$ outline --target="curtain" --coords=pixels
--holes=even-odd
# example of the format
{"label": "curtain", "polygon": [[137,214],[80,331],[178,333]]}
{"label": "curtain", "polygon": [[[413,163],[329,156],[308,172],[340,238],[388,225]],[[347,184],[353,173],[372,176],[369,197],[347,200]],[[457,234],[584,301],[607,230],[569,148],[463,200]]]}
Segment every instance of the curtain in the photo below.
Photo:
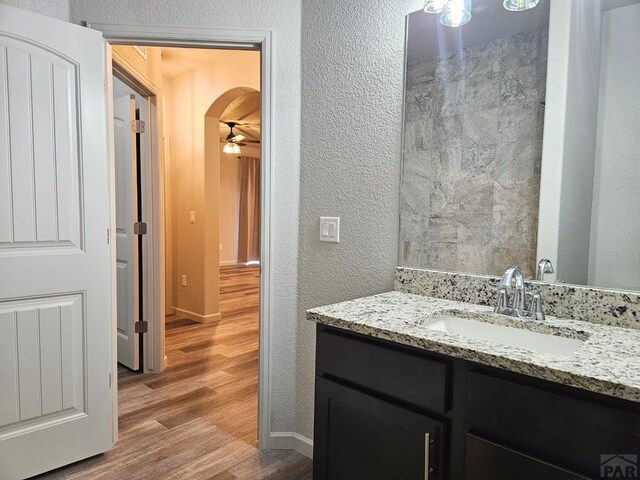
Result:
{"label": "curtain", "polygon": [[238,248],[238,258],[239,262],[260,261],[260,162],[258,158],[243,156],[239,157],[240,181],[239,221]]}

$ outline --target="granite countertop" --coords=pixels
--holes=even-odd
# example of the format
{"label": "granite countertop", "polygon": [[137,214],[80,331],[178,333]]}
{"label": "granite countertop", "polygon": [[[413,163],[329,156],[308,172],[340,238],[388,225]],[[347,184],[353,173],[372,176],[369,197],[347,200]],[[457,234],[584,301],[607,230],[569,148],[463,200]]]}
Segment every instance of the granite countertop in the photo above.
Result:
{"label": "granite countertop", "polygon": [[[522,320],[493,314],[491,307],[407,293],[394,291],[307,310],[307,319],[322,324],[410,346],[579,388],[640,403],[640,330],[598,324],[577,320],[563,319],[547,316],[546,321]],[[570,356],[559,356],[472,338],[460,335],[425,328],[423,324],[438,315],[453,310],[465,312],[465,316],[489,319],[490,323],[508,325],[516,323],[529,330],[585,340],[584,344]]]}

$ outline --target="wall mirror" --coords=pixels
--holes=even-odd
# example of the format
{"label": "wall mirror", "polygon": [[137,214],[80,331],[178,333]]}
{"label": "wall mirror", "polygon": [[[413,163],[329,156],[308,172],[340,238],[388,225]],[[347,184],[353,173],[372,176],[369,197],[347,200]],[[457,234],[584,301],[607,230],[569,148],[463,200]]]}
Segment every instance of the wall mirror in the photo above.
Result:
{"label": "wall mirror", "polygon": [[[555,272],[546,274],[543,280],[640,291],[640,54],[640,0],[544,0],[536,1],[471,0],[426,1],[446,9],[443,13],[413,12],[407,19],[403,156],[400,222],[400,265],[422,268],[480,274],[500,275],[508,265],[520,265],[527,276],[535,278],[540,259],[551,259]],[[520,11],[508,10],[502,3],[530,7]],[[464,9],[452,14],[446,5]]]}

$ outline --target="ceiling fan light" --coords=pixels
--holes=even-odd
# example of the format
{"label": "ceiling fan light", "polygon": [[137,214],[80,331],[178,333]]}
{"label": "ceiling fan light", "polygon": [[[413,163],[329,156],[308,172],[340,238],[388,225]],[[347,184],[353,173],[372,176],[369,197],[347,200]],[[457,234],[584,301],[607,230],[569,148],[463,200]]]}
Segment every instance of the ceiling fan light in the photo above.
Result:
{"label": "ceiling fan light", "polygon": [[504,8],[510,11],[522,11],[526,10],[531,9],[537,6],[540,0],[504,0],[503,3]]}
{"label": "ceiling fan light", "polygon": [[239,154],[241,153],[240,146],[235,143],[229,142],[227,142],[223,147],[223,153],[228,154]]}

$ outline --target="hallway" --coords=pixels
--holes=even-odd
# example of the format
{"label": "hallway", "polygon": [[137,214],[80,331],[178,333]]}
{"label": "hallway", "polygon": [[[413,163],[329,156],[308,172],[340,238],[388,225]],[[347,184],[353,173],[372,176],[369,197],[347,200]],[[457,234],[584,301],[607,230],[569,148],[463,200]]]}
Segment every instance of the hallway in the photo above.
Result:
{"label": "hallway", "polygon": [[296,480],[311,479],[311,460],[293,451],[258,452],[257,446],[258,315],[259,266],[223,266],[220,272],[222,321],[218,324],[201,324],[171,316],[166,319],[166,350],[168,365],[164,373],[151,375],[135,374],[121,367],[119,373],[119,442],[110,452],[38,477],[49,479],[169,479],[173,478],[234,480],[239,479],[283,479]]}

